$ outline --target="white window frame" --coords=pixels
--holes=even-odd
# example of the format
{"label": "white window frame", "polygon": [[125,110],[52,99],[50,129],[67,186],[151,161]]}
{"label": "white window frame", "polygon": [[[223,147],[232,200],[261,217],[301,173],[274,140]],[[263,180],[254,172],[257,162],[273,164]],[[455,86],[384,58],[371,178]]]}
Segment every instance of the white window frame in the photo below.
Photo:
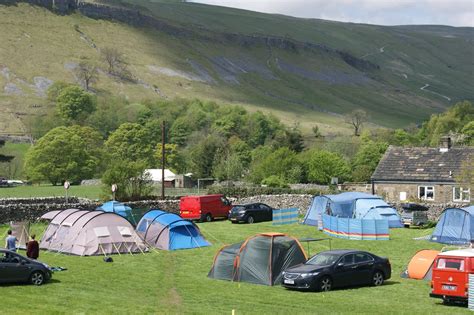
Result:
{"label": "white window frame", "polygon": [[[434,201],[435,199],[435,188],[434,186],[418,186],[418,198],[421,200],[430,201]],[[433,197],[432,198],[428,198],[426,197],[427,195],[428,188],[432,188],[431,189],[433,193]],[[422,187],[423,187],[425,192],[424,197],[421,197],[420,195],[420,191]]]}
{"label": "white window frame", "polygon": [[[457,187],[453,187],[453,201],[456,202],[470,202],[470,188]],[[460,198],[456,199],[456,189],[458,189],[460,193]],[[463,199],[463,195],[466,194],[467,194],[467,199]]]}

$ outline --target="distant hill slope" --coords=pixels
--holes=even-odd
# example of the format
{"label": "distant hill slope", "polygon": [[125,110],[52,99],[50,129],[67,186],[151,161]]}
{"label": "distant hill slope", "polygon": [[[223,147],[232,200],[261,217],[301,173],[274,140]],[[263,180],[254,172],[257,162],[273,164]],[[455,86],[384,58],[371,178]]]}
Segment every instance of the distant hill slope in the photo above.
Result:
{"label": "distant hill slope", "polygon": [[[66,0],[55,0],[65,15],[59,15],[40,7],[10,1],[0,0],[0,114],[0,132],[22,133],[28,131],[31,115],[40,115],[51,109],[46,106],[45,91],[52,82],[60,80],[75,82],[74,69],[80,60],[85,58],[100,64],[100,48],[116,47],[125,53],[136,81],[123,83],[101,71],[99,82],[93,87],[100,96],[114,95],[123,96],[132,102],[141,100],[178,97],[207,99],[246,106],[251,110],[260,109],[274,112],[286,122],[299,121],[306,130],[318,122],[325,132],[340,132],[342,123],[341,115],[356,108],[364,108],[375,124],[396,128],[420,121],[461,99],[474,99],[472,84],[474,69],[474,28],[457,28],[441,26],[407,26],[387,27],[295,18],[220,7],[170,1],[160,2],[141,0],[83,2],[78,8]],[[40,3],[47,5],[49,0]]]}

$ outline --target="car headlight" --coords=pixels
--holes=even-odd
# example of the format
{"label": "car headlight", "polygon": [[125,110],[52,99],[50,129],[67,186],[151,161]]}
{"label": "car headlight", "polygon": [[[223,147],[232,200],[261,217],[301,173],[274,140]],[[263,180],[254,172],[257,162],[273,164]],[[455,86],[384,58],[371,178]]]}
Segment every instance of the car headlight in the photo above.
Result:
{"label": "car headlight", "polygon": [[315,272],[311,273],[304,273],[300,275],[303,279],[304,278],[318,275],[320,273],[318,272]]}
{"label": "car headlight", "polygon": [[245,214],[245,210],[241,210],[237,212],[240,214]]}

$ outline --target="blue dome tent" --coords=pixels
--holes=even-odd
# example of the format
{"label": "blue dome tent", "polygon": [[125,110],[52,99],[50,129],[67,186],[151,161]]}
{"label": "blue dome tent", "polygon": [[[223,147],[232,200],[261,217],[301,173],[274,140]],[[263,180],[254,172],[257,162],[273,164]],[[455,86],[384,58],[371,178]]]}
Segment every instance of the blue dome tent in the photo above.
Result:
{"label": "blue dome tent", "polygon": [[443,211],[430,239],[431,241],[445,244],[462,245],[470,244],[474,239],[474,206],[471,206],[463,208],[448,208]]}
{"label": "blue dome tent", "polygon": [[178,215],[160,210],[151,210],[142,217],[136,229],[137,233],[144,241],[150,245],[160,249],[167,250],[187,249],[204,247],[211,245],[201,234],[198,227],[193,222],[183,219]]}
{"label": "blue dome tent", "polygon": [[105,212],[112,212],[117,214],[125,218],[131,223],[135,226],[136,226],[136,221],[134,217],[132,212],[132,208],[129,207],[124,204],[114,200],[106,202],[96,209],[97,210],[101,210]]}
{"label": "blue dome tent", "polygon": [[341,218],[371,219],[374,220],[387,220],[391,228],[399,227],[403,226],[401,222],[400,217],[395,209],[390,207],[380,196],[357,192],[347,192],[335,195],[327,195],[315,196],[303,220],[303,224],[312,225],[322,227],[322,215],[325,214]]}

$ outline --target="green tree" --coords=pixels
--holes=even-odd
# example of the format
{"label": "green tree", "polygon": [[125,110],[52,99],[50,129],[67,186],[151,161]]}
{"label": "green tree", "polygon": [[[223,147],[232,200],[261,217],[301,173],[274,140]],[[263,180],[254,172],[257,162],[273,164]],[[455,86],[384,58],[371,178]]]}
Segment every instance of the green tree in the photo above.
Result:
{"label": "green tree", "polygon": [[68,124],[81,123],[95,110],[95,101],[93,96],[77,86],[68,86],[63,88],[56,99],[56,106],[58,115]]}
{"label": "green tree", "polygon": [[189,156],[189,160],[191,169],[194,175],[199,178],[204,178],[212,176],[213,166],[219,161],[215,157],[218,152],[225,146],[225,142],[223,138],[219,136],[214,134],[210,134],[199,141],[190,149]]}
{"label": "green tree", "polygon": [[353,160],[353,180],[359,182],[368,181],[375,170],[380,160],[384,154],[388,147],[388,144],[384,142],[375,142],[366,137],[363,136],[361,145]]}
{"label": "green tree", "polygon": [[350,169],[347,163],[342,156],[336,153],[325,151],[316,151],[311,154],[310,160],[308,162],[308,180],[311,182],[321,184],[330,184],[332,177],[337,177],[339,180],[341,182],[350,178]]}
{"label": "green tree", "polygon": [[441,137],[453,133],[461,133],[464,126],[468,124],[474,120],[474,105],[468,101],[464,101],[458,103],[451,107],[444,113],[432,115],[429,121],[425,122],[419,132],[418,136],[423,139],[423,143],[432,146],[437,146]]}
{"label": "green tree", "polygon": [[[10,162],[14,157],[15,156],[3,155],[5,154],[0,154],[0,162]],[[1,139],[0,140],[0,148],[4,146],[5,144],[5,140]]]}
{"label": "green tree", "polygon": [[[183,160],[181,153],[179,151],[177,144],[165,144],[165,167],[170,169],[176,172],[185,168],[182,164]],[[158,143],[156,147],[155,154],[156,166],[161,169],[162,165],[162,144]]]}
{"label": "green tree", "polygon": [[249,175],[249,179],[256,184],[261,184],[264,179],[274,175],[279,177],[287,183],[296,183],[301,181],[302,172],[302,168],[295,152],[286,147],[282,147],[272,152],[268,152],[266,148],[259,149],[258,154],[262,156],[253,155],[256,157],[252,162]]}
{"label": "green tree", "polygon": [[25,167],[26,173],[31,180],[36,182],[47,180],[55,185],[59,184],[65,180],[76,182],[83,179],[91,178],[98,173],[98,169],[101,163],[102,155],[102,139],[99,133],[95,130],[89,127],[72,126],[70,127],[58,127],[53,129],[37,141],[37,143],[28,150],[25,160]]}
{"label": "green tree", "polygon": [[110,195],[111,184],[115,184],[119,187],[115,195],[116,199],[125,201],[128,200],[140,200],[141,198],[151,196],[153,189],[153,185],[148,175],[143,171],[147,168],[147,164],[143,161],[136,161],[124,160],[126,161],[113,160],[108,166],[102,177],[103,187],[103,191],[106,195]]}
{"label": "green tree", "polygon": [[355,109],[357,110],[354,110],[350,113],[345,115],[345,122],[351,125],[354,129],[354,134],[355,136],[359,136],[362,128],[364,124],[368,121],[368,115],[364,110],[360,109]]}
{"label": "green tree", "polygon": [[140,124],[132,123],[124,123],[110,135],[105,144],[108,153],[110,158],[121,161],[143,161],[149,167],[155,166],[155,154],[154,156],[157,141],[151,137],[149,130]]}

